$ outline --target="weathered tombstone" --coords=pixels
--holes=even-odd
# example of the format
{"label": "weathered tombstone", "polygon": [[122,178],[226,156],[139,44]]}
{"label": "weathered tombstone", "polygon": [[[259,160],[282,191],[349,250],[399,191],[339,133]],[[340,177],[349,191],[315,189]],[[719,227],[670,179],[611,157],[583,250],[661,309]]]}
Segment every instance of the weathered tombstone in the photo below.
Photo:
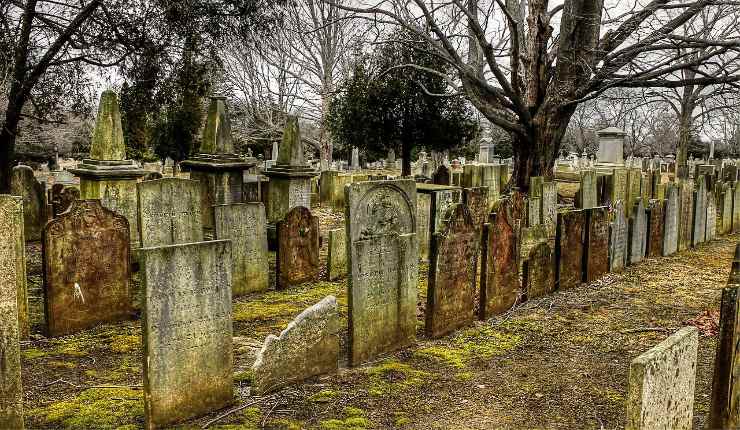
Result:
{"label": "weathered tombstone", "polygon": [[592,170],[585,170],[581,172],[580,181],[579,197],[578,208],[587,209],[595,207],[598,201],[596,172]]}
{"label": "weathered tombstone", "polygon": [[612,174],[609,192],[610,203],[613,205],[620,201],[625,202],[627,201],[629,181],[628,174],[628,170],[624,168],[614,168]]}
{"label": "weathered tombstone", "polygon": [[619,201],[614,205],[613,215],[613,219],[610,226],[609,251],[609,268],[611,272],[617,272],[622,270],[626,264],[628,245],[628,221],[625,214],[624,205],[624,201]]}
{"label": "weathered tombstone", "polygon": [[641,198],[640,191],[642,173],[640,168],[630,168],[628,175],[628,180],[627,201],[625,207],[627,216],[630,217],[637,201],[637,200]]}
{"label": "weathered tombstone", "polygon": [[647,238],[647,214],[641,198],[635,205],[632,216],[630,220],[628,260],[630,264],[635,264],[641,261],[646,256]]}
{"label": "weathered tombstone", "polygon": [[327,268],[329,280],[335,280],[343,278],[347,275],[347,258],[346,237],[346,233],[345,229],[337,229],[328,231],[328,247]]}
{"label": "weathered tombstone", "polygon": [[660,200],[652,200],[648,209],[648,223],[647,246],[646,253],[648,257],[657,257],[662,256],[662,249],[664,233],[663,229],[664,225],[664,202]]}
{"label": "weathered tombstone", "polygon": [[263,203],[241,203],[243,204],[218,205],[214,207],[215,225],[215,238],[221,240],[230,239],[232,243],[231,253],[232,257],[232,295],[238,296],[253,292],[264,291],[269,288],[269,271],[265,209]]}
{"label": "weathered tombstone", "polygon": [[733,190],[733,198],[732,221],[732,233],[740,232],[740,182],[735,182]]}
{"label": "weathered tombstone", "polygon": [[482,227],[487,221],[489,212],[488,193],[489,189],[486,187],[477,187],[473,188],[467,188],[463,190],[463,203],[468,207],[475,226],[478,231],[482,231]]}
{"label": "weathered tombstone", "polygon": [[25,265],[23,227],[24,219],[23,215],[22,198],[14,196],[0,195],[0,428],[9,429],[24,429],[23,412],[23,392],[21,382],[20,340],[27,336],[28,324]]}
{"label": "weathered tombstone", "polygon": [[450,171],[448,167],[444,165],[440,165],[432,175],[432,183],[439,185],[451,185],[451,175]]}
{"label": "weathered tombstone", "polygon": [[201,209],[201,186],[197,181],[175,178],[163,178],[163,179],[141,182],[137,184],[138,195],[140,243],[145,247],[161,246],[182,243],[198,242],[203,240],[203,229]]}
{"label": "weathered tombstone", "polygon": [[431,238],[431,230],[430,219],[432,194],[417,193],[417,239],[419,246],[419,256],[422,261],[428,261]]}
{"label": "weathered tombstone", "polygon": [[706,220],[705,239],[707,242],[715,239],[717,232],[717,212],[716,201],[714,192],[708,192],[706,200],[707,205],[706,208]]}
{"label": "weathered tombstone", "polygon": [[306,309],[281,332],[279,336],[269,335],[260,351],[252,368],[254,374],[252,388],[253,393],[260,394],[302,381],[313,376],[336,372],[338,368],[340,345],[339,341],[340,321],[336,298],[332,296],[328,296],[320,302]]}
{"label": "weathered tombstone", "polygon": [[651,181],[652,178],[649,173],[642,176],[641,179],[641,187],[640,191],[644,206],[645,205],[649,204],[649,200],[653,197],[653,191]]}
{"label": "weathered tombstone", "polygon": [[591,208],[587,212],[587,225],[586,252],[584,272],[584,281],[590,283],[598,279],[609,271],[608,247],[609,241],[609,224],[608,209],[604,207]]}
{"label": "weathered tombstone", "polygon": [[541,194],[541,211],[542,223],[547,231],[548,237],[555,237],[556,233],[557,217],[557,186],[556,182],[553,181],[549,182],[543,182]]}
{"label": "weathered tombstone", "polygon": [[681,251],[685,250],[692,246],[693,215],[694,195],[691,181],[683,181],[679,183],[680,197],[680,202],[679,209],[680,213],[679,218],[679,229],[678,250]]}
{"label": "weathered tombstone", "polygon": [[443,231],[434,234],[432,241],[428,283],[425,330],[428,337],[439,337],[472,323],[474,318],[475,281],[478,253],[478,232],[468,208],[463,204],[457,204],[449,209]]}
{"label": "weathered tombstone", "polygon": [[692,238],[692,246],[702,243],[706,240],[707,206],[707,201],[706,182],[702,176],[696,179],[697,184],[696,189],[694,192],[693,219]]}
{"label": "weathered tombstone", "polygon": [[347,249],[349,270],[349,348],[351,365],[358,365],[378,355],[409,345],[415,339],[418,268],[418,246],[416,242],[416,184],[411,180],[386,181],[355,183],[346,186],[346,211]]}
{"label": "weathered tombstone", "polygon": [[46,225],[43,237],[43,255],[45,299],[45,310],[48,334],[52,336],[61,336],[77,332],[101,323],[124,320],[134,316],[130,296],[130,249],[129,226],[127,219],[103,206],[99,200],[77,200],[68,211]]}
{"label": "weathered tombstone", "polygon": [[722,227],[720,232],[722,235],[729,234],[732,230],[732,208],[733,190],[729,183],[723,186],[723,191],[721,195],[721,209],[718,208],[718,211],[721,211],[722,219]]}
{"label": "weathered tombstone", "polygon": [[555,287],[555,268],[553,251],[547,242],[539,242],[528,254],[524,267],[524,273],[523,282],[527,299],[531,299],[544,296],[554,291]]}
{"label": "weathered tombstone", "polygon": [[462,193],[460,189],[447,189],[445,190],[433,191],[431,194],[430,225],[432,228],[431,233],[443,231],[445,215],[454,204],[462,202]]}
{"label": "weathered tombstone", "polygon": [[519,273],[518,241],[525,201],[520,193],[516,193],[504,199],[491,217],[489,223],[484,228],[481,253],[482,253],[479,318],[485,320],[493,316],[507,311],[517,302],[521,289]]}
{"label": "weathered tombstone", "polygon": [[33,241],[37,241],[41,239],[43,227],[47,219],[46,210],[46,194],[44,185],[37,181],[30,166],[19,165],[12,168],[11,185],[11,194],[22,197],[23,201],[23,212],[25,240]]}
{"label": "weathered tombstone", "polygon": [[696,327],[691,326],[683,328],[655,347],[633,360],[630,366],[629,381],[629,392],[627,402],[627,430],[653,430],[657,429],[674,430],[689,430],[693,428],[693,406],[697,363],[698,331]]}
{"label": "weathered tombstone", "polygon": [[527,218],[526,227],[532,227],[537,226],[541,224],[541,197],[533,197],[530,195],[527,199]]}
{"label": "weathered tombstone", "polygon": [[557,289],[567,289],[576,287],[582,284],[583,276],[583,263],[586,234],[586,211],[582,210],[575,210],[559,213],[556,239],[557,283]]}
{"label": "weathered tombstone", "polygon": [[667,199],[665,200],[664,213],[664,229],[662,245],[662,256],[668,256],[677,252],[678,248],[679,226],[679,204],[678,187],[672,186],[667,189]]}
{"label": "weathered tombstone", "polygon": [[740,370],[740,320],[738,304],[738,289],[740,285],[740,244],[735,249],[734,258],[727,287],[723,289],[720,310],[720,324],[719,338],[717,343],[713,377],[711,405],[708,423],[708,428],[727,429],[740,427],[740,384],[737,380]]}
{"label": "weathered tombstone", "polygon": [[319,231],[318,218],[312,215],[309,209],[297,205],[286,214],[285,219],[278,222],[277,227],[276,278],[276,288],[282,289],[295,285],[317,280],[319,272]]}
{"label": "weathered tombstone", "polygon": [[231,241],[215,241],[147,248],[141,250],[142,278],[145,290],[143,325],[144,365],[144,405],[146,428],[160,428],[225,407],[233,400],[233,372],[231,266]]}
{"label": "weathered tombstone", "polygon": [[51,195],[50,200],[52,211],[52,217],[55,218],[67,210],[68,210],[74,200],[80,199],[80,192],[78,188],[71,186],[66,186],[62,184],[54,184],[52,187],[50,195]]}

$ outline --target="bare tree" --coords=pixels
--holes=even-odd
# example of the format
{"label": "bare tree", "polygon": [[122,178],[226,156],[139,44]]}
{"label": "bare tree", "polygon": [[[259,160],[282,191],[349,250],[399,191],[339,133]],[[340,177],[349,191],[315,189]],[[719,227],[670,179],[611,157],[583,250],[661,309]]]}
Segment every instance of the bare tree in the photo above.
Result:
{"label": "bare tree", "polygon": [[[492,0],[471,5],[457,0],[438,2],[389,0],[375,5],[340,6],[378,23],[402,26],[430,42],[436,54],[454,66],[457,76],[448,76],[451,85],[457,86],[488,120],[511,133],[514,144],[514,165],[511,185],[527,191],[530,176],[552,176],[554,163],[570,119],[578,105],[610,89],[620,87],[649,88],[654,87],[675,88],[687,86],[738,82],[740,77],[720,72],[713,60],[736,49],[740,44],[737,32],[737,1],[699,0],[688,2],[673,0],[653,0],[649,2],[605,0],[564,0],[558,3],[543,0],[511,0]],[[713,28],[729,28],[728,32],[720,31],[711,33],[686,31],[686,24],[701,14],[722,8],[723,18],[712,23]],[[468,52],[481,52],[484,73],[468,58]],[[675,77],[674,72],[696,70],[695,76]],[[469,43],[478,44],[479,50],[469,49]],[[397,67],[419,67],[412,64],[402,64]]]}

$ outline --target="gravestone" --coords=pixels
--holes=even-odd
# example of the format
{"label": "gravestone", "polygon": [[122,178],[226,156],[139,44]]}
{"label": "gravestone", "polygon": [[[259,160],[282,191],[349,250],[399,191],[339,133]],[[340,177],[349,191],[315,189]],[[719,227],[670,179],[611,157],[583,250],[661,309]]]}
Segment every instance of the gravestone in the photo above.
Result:
{"label": "gravestone", "polygon": [[541,208],[540,210],[543,224],[547,233],[548,237],[555,237],[556,233],[557,217],[557,186],[556,182],[552,181],[550,182],[543,182],[541,194]]}
{"label": "gravestone", "polygon": [[608,209],[604,207],[591,208],[587,212],[587,226],[586,251],[584,274],[585,276],[584,281],[590,283],[598,279],[609,271],[608,247],[609,243],[609,222]]}
{"label": "gravestone", "polygon": [[258,354],[252,367],[253,373],[252,393],[259,395],[291,384],[300,382],[313,376],[337,372],[340,347],[339,337],[341,320],[340,322],[336,298],[332,296],[328,296],[318,303],[306,309],[281,332],[279,336],[269,335]]}
{"label": "gravestone", "polygon": [[432,183],[439,185],[451,185],[451,175],[450,171],[448,167],[444,165],[440,165],[432,175]]}
{"label": "gravestone", "polygon": [[28,318],[26,286],[25,255],[24,257],[25,244],[23,234],[23,201],[21,197],[4,195],[0,195],[0,428],[15,429],[22,429],[24,425],[23,414],[23,393],[21,375],[21,366],[19,342],[28,338]]}
{"label": "gravestone", "polygon": [[692,246],[695,246],[700,243],[703,243],[706,239],[707,209],[707,201],[706,182],[702,176],[696,179],[697,184],[694,193],[693,215],[692,242]]}
{"label": "gravestone", "polygon": [[628,221],[625,214],[624,205],[624,201],[620,201],[615,204],[613,211],[613,219],[610,226],[609,251],[609,268],[611,272],[618,272],[622,270],[626,263],[628,247]]}
{"label": "gravestone", "polygon": [[733,190],[729,184],[724,184],[720,200],[721,205],[718,209],[718,213],[721,213],[722,222],[721,226],[721,230],[718,232],[723,235],[731,233],[732,227],[732,208]]}
{"label": "gravestone", "polygon": [[20,165],[12,168],[11,185],[11,194],[22,197],[23,201],[23,208],[24,230],[25,240],[32,241],[37,241],[41,239],[43,227],[47,220],[46,207],[46,195],[45,186],[36,180],[32,168],[28,166]]}
{"label": "gravestone", "polygon": [[52,187],[49,198],[52,210],[52,217],[55,218],[67,210],[68,210],[74,200],[80,199],[80,193],[79,189],[73,186],[66,186],[62,184],[54,184]]}
{"label": "gravestone", "polygon": [[623,130],[615,127],[608,127],[597,132],[599,146],[597,154],[598,161],[602,163],[619,164],[624,164],[623,147],[626,134]]}
{"label": "gravestone", "polygon": [[627,201],[629,181],[628,170],[624,168],[613,168],[610,184],[609,194],[610,202],[613,205],[620,201],[625,202]]}
{"label": "gravestone", "polygon": [[667,189],[667,198],[665,202],[664,215],[664,231],[662,249],[662,256],[668,256],[677,252],[678,248],[679,226],[679,204],[678,187],[672,186]]}
{"label": "gravestone", "polygon": [[328,252],[327,263],[328,277],[331,281],[346,277],[347,275],[347,258],[346,237],[346,233],[345,229],[336,229],[328,231]]}
{"label": "gravestone", "polygon": [[137,184],[138,195],[140,242],[143,247],[163,246],[184,243],[198,242],[203,240],[203,229],[201,209],[201,186],[197,181],[175,178],[163,178],[163,179],[141,182]]}
{"label": "gravestone", "polygon": [[716,239],[717,227],[717,212],[716,201],[714,192],[708,192],[706,200],[707,205],[706,208],[706,218],[705,241],[710,241]]}
{"label": "gravestone", "polygon": [[678,250],[681,251],[685,250],[692,246],[692,233],[694,225],[693,218],[694,195],[692,183],[688,181],[683,181],[679,183],[680,197],[680,202],[679,209],[680,213],[679,220],[679,229]]}
{"label": "gravestone", "polygon": [[653,198],[653,191],[651,181],[652,177],[649,173],[641,176],[641,187],[640,191],[643,202],[644,205],[648,205],[651,198]]}
{"label": "gravestone", "polygon": [[443,231],[445,215],[451,207],[457,203],[462,203],[462,193],[460,189],[448,189],[444,190],[435,191],[431,193],[430,223],[433,228],[430,232],[433,233]]}
{"label": "gravestone", "polygon": [[698,331],[696,327],[690,326],[681,329],[655,347],[633,360],[630,366],[627,405],[627,422],[626,429],[652,430],[656,429],[689,430],[693,428],[693,407],[697,361]]}
{"label": "gravestone", "polygon": [[457,204],[449,209],[443,231],[433,235],[429,272],[427,298],[425,331],[428,337],[439,337],[472,323],[474,318],[474,307],[479,235],[469,210],[464,204]]}
{"label": "gravestone", "polygon": [[317,280],[319,272],[319,229],[318,218],[312,215],[309,209],[301,206],[293,207],[286,215],[285,219],[278,222],[277,227],[276,276],[276,288],[281,289],[304,283]]}
{"label": "gravestone", "polygon": [[528,254],[524,268],[524,281],[525,291],[527,299],[531,299],[544,296],[553,292],[555,288],[555,271],[554,256],[551,247],[545,242],[539,242]]}
{"label": "gravestone", "polygon": [[625,207],[627,217],[630,217],[637,201],[637,200],[641,198],[640,191],[642,173],[641,169],[637,168],[630,168],[628,174],[628,178],[627,201]]}
{"label": "gravestone", "polygon": [[134,317],[130,296],[130,258],[129,225],[126,218],[104,207],[99,200],[76,200],[68,211],[47,224],[43,234],[44,299],[48,336],[61,336],[74,333],[102,323],[124,320]]}
{"label": "gravestone", "polygon": [[518,242],[525,202],[523,197],[520,193],[516,193],[502,200],[499,206],[491,216],[489,222],[484,229],[481,252],[482,256],[480,288],[480,294],[479,319],[484,320],[507,311],[517,302],[521,289],[519,273]]}
{"label": "gravestone", "polygon": [[350,184],[345,188],[346,198],[345,220],[347,236],[347,248],[349,272],[349,352],[351,365],[358,365],[378,355],[404,347],[413,342],[415,337],[417,296],[418,262],[418,246],[416,242],[416,184],[411,180],[397,180],[357,183]]}
{"label": "gravestone", "polygon": [[740,244],[736,249],[727,287],[723,289],[720,310],[719,338],[717,343],[712,386],[711,406],[708,422],[708,428],[726,429],[740,427],[740,383],[736,380],[740,372],[740,328],[740,319],[738,305],[738,288],[740,284]]}
{"label": "gravestone", "polygon": [[232,295],[238,296],[253,292],[266,291],[269,287],[269,272],[266,219],[264,205],[260,203],[241,203],[243,204],[219,205],[214,207],[215,225],[215,238],[221,240],[230,239],[232,243],[231,253],[232,257]]}
{"label": "gravestone", "polygon": [[647,245],[647,249],[646,253],[648,257],[658,257],[663,255],[662,250],[664,231],[663,226],[664,218],[664,202],[660,200],[652,200],[648,209],[648,224]]}
{"label": "gravestone", "polygon": [[429,257],[429,251],[431,239],[431,227],[430,222],[431,204],[432,194],[417,193],[417,238],[419,246],[419,256],[422,261],[428,261]]}
{"label": "gravestone", "polygon": [[740,182],[735,182],[733,190],[733,198],[732,221],[732,232],[735,233],[740,232]]}
{"label": "gravestone", "polygon": [[533,197],[530,195],[527,199],[527,222],[526,227],[532,227],[537,226],[541,224],[541,197]]}
{"label": "gravestone", "polygon": [[467,188],[463,190],[463,202],[469,209],[475,228],[480,232],[482,229],[483,224],[487,223],[489,211],[488,194],[489,189],[486,187],[477,187],[473,188]]}
{"label": "gravestone", "polygon": [[592,170],[585,170],[581,172],[580,181],[579,197],[578,206],[580,208],[587,209],[595,207],[597,204],[598,199],[597,188],[597,181],[596,172]]}
{"label": "gravestone", "polygon": [[230,404],[233,397],[232,297],[231,286],[231,241],[214,241],[146,248],[141,250],[142,279],[145,293],[142,338],[144,349],[144,407],[146,428],[160,428],[220,409]]}
{"label": "gravestone", "polygon": [[558,222],[556,244],[557,278],[558,289],[567,289],[576,287],[582,284],[583,276],[583,263],[586,238],[586,210],[571,210],[573,211],[562,212],[558,214]]}

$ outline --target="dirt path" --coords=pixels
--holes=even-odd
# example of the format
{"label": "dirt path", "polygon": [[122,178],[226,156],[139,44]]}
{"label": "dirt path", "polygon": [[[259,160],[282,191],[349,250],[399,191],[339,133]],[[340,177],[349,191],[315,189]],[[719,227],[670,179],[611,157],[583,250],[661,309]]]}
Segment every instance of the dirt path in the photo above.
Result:
{"label": "dirt path", "polygon": [[[649,259],[619,274],[611,274],[596,283],[526,303],[505,316],[475,326],[434,342],[420,337],[417,345],[357,369],[344,369],[337,375],[326,376],[279,392],[246,409],[222,419],[210,428],[239,429],[293,429],[356,430],[368,428],[432,429],[621,428],[624,424],[624,403],[629,362],[704,311],[718,309],[720,291],[728,276],[732,252],[739,237],[735,234],[668,258]],[[39,338],[22,347],[28,428],[106,428],[133,429],[142,427],[140,330],[138,320],[122,324],[103,326],[89,332],[58,339]],[[236,405],[256,400],[248,396],[254,341],[261,342],[266,334],[279,332],[295,315],[327,294],[338,295],[342,317],[346,318],[345,282],[318,282],[278,293],[273,291],[240,299],[234,302]],[[701,337],[695,407],[695,425],[700,428],[708,409],[716,336]],[[38,286],[37,258],[30,252],[29,279]],[[198,427],[219,414],[215,414],[189,423]],[[420,274],[419,292],[426,290],[425,273]],[[424,324],[420,313],[419,328]]]}

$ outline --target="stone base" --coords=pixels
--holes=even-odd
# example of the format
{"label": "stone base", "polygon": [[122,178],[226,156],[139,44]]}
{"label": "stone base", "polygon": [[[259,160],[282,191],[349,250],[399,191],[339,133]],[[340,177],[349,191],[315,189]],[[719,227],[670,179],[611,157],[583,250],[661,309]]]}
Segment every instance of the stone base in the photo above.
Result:
{"label": "stone base", "polygon": [[134,179],[95,179],[83,176],[82,175],[80,183],[80,199],[84,200],[89,199],[100,199],[103,206],[123,216],[128,220],[130,232],[130,241],[132,249],[140,247],[140,239],[138,225],[138,212],[137,181]]}
{"label": "stone base", "polygon": [[147,172],[137,166],[133,160],[99,160],[85,159],[82,164],[68,171],[79,177],[96,180],[111,179],[136,179],[144,176]]}
{"label": "stone base", "polygon": [[268,187],[266,211],[268,223],[275,223],[283,219],[288,212],[293,208],[298,206],[302,206],[307,208],[311,208],[311,177],[307,176],[285,177],[280,176],[276,177],[271,177]]}

